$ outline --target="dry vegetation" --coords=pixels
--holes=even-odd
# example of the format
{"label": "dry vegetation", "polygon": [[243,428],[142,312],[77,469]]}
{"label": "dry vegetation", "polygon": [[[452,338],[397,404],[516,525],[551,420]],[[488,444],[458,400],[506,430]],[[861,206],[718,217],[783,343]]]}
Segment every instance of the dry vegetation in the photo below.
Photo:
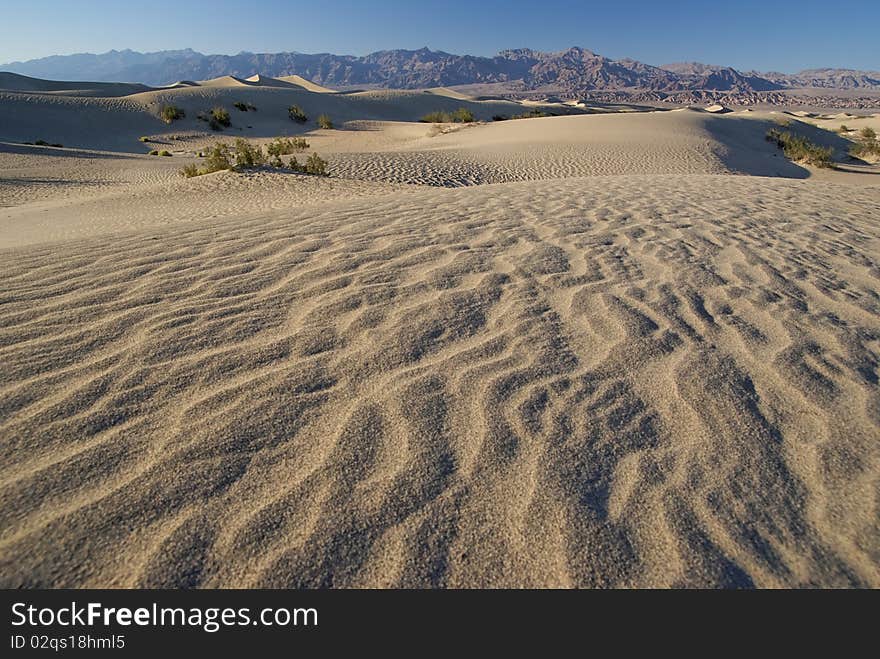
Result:
{"label": "dry vegetation", "polygon": [[453,112],[439,111],[435,111],[427,114],[420,118],[419,122],[426,123],[471,123],[476,120],[473,114],[468,108],[459,108]]}
{"label": "dry vegetation", "polygon": [[308,117],[299,105],[292,105],[288,107],[288,115],[291,120],[300,123],[304,123],[308,121]]}
{"label": "dry vegetation", "polygon": [[860,141],[851,147],[849,151],[851,156],[862,159],[875,159],[880,158],[880,142],[878,142],[876,133],[871,127],[864,127],[859,134]]}
{"label": "dry vegetation", "polygon": [[166,124],[170,124],[174,121],[181,119],[185,117],[185,112],[179,107],[172,105],[163,105],[160,110],[160,117]]}
{"label": "dry vegetation", "polygon": [[786,157],[795,162],[823,168],[832,168],[831,158],[833,151],[830,147],[822,147],[811,142],[805,138],[788,131],[782,131],[778,129],[771,129],[766,136],[767,140],[773,142],[782,149]]}
{"label": "dry vegetation", "polygon": [[232,146],[222,142],[212,145],[205,154],[205,159],[201,167],[194,164],[184,166],[179,172],[185,177],[189,178],[225,170],[242,171],[267,166],[279,169],[287,169],[298,173],[322,176],[327,176],[327,162],[315,153],[310,154],[305,163],[301,165],[295,156],[291,157],[285,165],[280,155],[286,155],[307,149],[309,144],[301,138],[277,138],[268,145],[265,153],[262,147],[239,137]]}

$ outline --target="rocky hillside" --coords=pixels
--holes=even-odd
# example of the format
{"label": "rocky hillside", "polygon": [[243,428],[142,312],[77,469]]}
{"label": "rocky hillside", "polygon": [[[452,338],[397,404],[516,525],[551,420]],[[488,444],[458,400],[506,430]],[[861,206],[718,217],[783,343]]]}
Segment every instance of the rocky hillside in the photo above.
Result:
{"label": "rocky hillside", "polygon": [[293,52],[226,55],[206,55],[190,50],[139,53],[130,50],[54,57],[0,65],[0,69],[40,78],[73,80],[130,81],[158,85],[183,80],[208,79],[224,75],[246,77],[256,73],[272,76],[299,75],[323,85],[334,87],[372,86],[394,88],[420,88],[469,84],[511,83],[521,90],[574,94],[597,90],[645,90],[661,92],[708,91],[742,93],[767,92],[794,87],[880,88],[880,73],[827,69],[788,74],[742,73],[732,68],[694,63],[674,64],[657,67],[630,59],[612,60],[583,48],[574,47],[560,52],[548,53],[527,49],[505,50],[492,57],[457,55],[427,49],[379,51],[362,57],[327,54],[305,54]]}

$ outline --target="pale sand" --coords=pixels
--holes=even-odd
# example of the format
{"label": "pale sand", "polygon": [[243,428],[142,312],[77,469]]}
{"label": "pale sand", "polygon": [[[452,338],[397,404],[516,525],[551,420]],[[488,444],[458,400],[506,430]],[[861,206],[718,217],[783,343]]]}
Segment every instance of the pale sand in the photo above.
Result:
{"label": "pale sand", "polygon": [[[880,586],[880,387],[880,182],[874,174],[815,173],[787,162],[762,137],[772,117],[685,112],[523,120],[467,128],[431,137],[428,125],[391,123],[351,110],[349,130],[310,133],[314,149],[328,157],[335,178],[319,179],[274,172],[223,173],[187,180],[175,176],[198,134],[173,159],[124,154],[121,137],[70,133],[79,149],[0,148],[0,260],[0,432],[4,445],[0,483],[0,586],[452,586]],[[129,107],[110,108],[109,99],[50,97],[88,113],[97,108],[125,134]],[[45,113],[46,101],[21,95],[13,105]],[[271,137],[268,117],[253,137]],[[406,105],[421,97],[386,94]],[[28,132],[24,119],[5,131]]]}

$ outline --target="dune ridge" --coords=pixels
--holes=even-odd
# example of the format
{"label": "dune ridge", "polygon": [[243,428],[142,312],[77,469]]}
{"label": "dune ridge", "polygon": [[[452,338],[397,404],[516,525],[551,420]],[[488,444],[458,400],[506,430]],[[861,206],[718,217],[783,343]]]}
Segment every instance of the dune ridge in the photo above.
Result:
{"label": "dune ridge", "polygon": [[[0,443],[0,585],[7,587],[880,587],[880,291],[880,177],[868,162],[835,172],[791,163],[764,134],[784,121],[844,163],[851,141],[827,128],[874,126],[878,115],[864,118],[756,112],[610,112],[584,107],[585,115],[444,125],[416,123],[424,112],[469,107],[480,120],[561,106],[474,99],[449,90],[336,92],[260,76],[194,82],[112,97],[34,89],[0,91]],[[260,145],[285,134],[301,136],[328,164],[329,178],[266,167],[183,178],[178,171],[214,143],[242,137]],[[231,126],[214,134],[196,114],[218,104],[230,110]],[[186,117],[164,125],[157,112],[167,102],[184,109]],[[336,128],[322,131],[312,123],[318,113],[329,113]],[[287,118],[293,102],[312,118],[303,125]]]}

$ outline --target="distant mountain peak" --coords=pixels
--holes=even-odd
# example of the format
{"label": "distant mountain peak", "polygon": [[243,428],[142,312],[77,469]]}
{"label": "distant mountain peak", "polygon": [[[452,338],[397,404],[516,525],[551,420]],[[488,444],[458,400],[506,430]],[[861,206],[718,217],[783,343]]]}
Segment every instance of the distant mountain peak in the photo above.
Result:
{"label": "distant mountain peak", "polygon": [[815,69],[794,74],[740,72],[730,67],[692,62],[673,63],[657,67],[628,58],[613,60],[577,45],[557,52],[544,52],[526,48],[504,50],[492,57],[451,54],[424,46],[416,50],[397,49],[377,51],[361,57],[326,53],[306,54],[297,52],[263,53],[241,52],[235,55],[206,55],[190,49],[142,53],[130,50],[112,50],[102,54],[81,54],[51,57],[0,65],[0,69],[34,77],[61,80],[136,81],[154,85],[167,84],[177,80],[208,79],[228,75],[245,78],[256,73],[274,77],[297,75],[325,86],[337,87],[366,85],[393,88],[411,88],[516,82],[519,89],[575,94],[593,90],[652,90],[661,92],[708,91],[752,93],[797,87],[880,88],[880,73],[839,69]]}

